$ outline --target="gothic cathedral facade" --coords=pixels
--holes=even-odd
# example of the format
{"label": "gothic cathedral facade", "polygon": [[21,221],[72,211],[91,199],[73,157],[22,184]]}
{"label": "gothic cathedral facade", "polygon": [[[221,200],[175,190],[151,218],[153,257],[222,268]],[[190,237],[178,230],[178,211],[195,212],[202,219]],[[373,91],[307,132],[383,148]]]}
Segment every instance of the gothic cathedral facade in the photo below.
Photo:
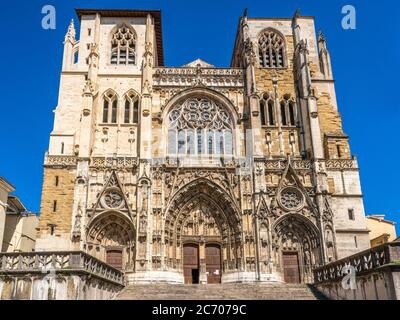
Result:
{"label": "gothic cathedral facade", "polygon": [[100,10],[78,9],[80,35],[78,41],[72,20],[65,38],[58,105],[55,110],[54,126],[45,158],[40,222],[36,251],[82,250],[125,272],[128,283],[159,281],[174,283],[215,283],[263,281],[311,282],[313,268],[369,248],[369,244],[357,160],[351,155],[348,137],[343,131],[337,104],[330,56],[323,34],[316,35],[313,17],[300,16],[299,11],[291,18],[252,18],[245,15],[239,20],[230,68],[218,68],[199,59],[180,67],[165,67],[164,62],[160,11],[142,10]]}

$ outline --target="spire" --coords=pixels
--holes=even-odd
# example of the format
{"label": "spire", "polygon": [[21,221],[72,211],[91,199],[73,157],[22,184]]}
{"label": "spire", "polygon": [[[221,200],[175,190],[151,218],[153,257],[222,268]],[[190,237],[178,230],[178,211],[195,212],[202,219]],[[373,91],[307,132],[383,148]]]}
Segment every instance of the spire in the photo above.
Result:
{"label": "spire", "polygon": [[322,31],[319,32],[318,41],[319,53],[320,67],[321,71],[324,75],[326,79],[331,79],[332,77],[332,71],[330,54],[328,49],[327,48],[326,40],[324,35]]}
{"label": "spire", "polygon": [[320,52],[323,49],[327,50],[326,44],[326,40],[324,35],[322,31],[319,31],[318,41]]}
{"label": "spire", "polygon": [[294,18],[299,18],[300,16],[301,8],[299,8],[295,11]]}
{"label": "spire", "polygon": [[76,31],[74,25],[74,21],[72,18],[69,26],[68,29],[68,30],[65,36],[65,41],[68,41],[75,42]]}

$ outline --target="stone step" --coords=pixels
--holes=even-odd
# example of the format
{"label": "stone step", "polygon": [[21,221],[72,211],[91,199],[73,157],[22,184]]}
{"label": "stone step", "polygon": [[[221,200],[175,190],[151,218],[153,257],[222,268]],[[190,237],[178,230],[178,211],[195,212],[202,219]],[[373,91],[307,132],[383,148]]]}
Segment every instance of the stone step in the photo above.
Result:
{"label": "stone step", "polygon": [[303,284],[240,284],[223,284],[201,285],[188,285],[166,284],[138,284],[130,285],[123,290],[117,295],[116,299],[121,300],[234,300],[238,299],[271,300],[313,300],[326,299],[323,295],[314,290],[312,286]]}

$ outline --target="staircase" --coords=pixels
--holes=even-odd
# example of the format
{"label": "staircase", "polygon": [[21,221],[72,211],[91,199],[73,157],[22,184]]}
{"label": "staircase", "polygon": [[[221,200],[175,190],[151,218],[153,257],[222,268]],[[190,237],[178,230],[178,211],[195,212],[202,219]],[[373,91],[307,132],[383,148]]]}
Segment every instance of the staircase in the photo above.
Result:
{"label": "staircase", "polygon": [[302,284],[286,284],[280,283],[268,284],[252,283],[219,284],[197,285],[169,284],[158,284],[138,284],[127,286],[116,296],[115,300],[325,300],[325,297],[310,285]]}

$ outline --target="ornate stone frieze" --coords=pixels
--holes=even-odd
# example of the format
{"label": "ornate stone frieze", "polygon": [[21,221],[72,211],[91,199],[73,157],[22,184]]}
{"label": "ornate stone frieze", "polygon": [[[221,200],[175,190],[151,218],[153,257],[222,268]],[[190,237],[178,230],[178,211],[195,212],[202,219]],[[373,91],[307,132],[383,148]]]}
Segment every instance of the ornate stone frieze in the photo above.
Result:
{"label": "ornate stone frieze", "polygon": [[133,157],[93,157],[90,162],[90,166],[92,167],[99,168],[133,168],[137,167],[138,163],[138,159]]}
{"label": "ornate stone frieze", "polygon": [[154,87],[189,87],[197,85],[203,85],[209,87],[244,87],[244,73],[242,69],[234,69],[228,68],[224,69],[218,68],[156,68],[154,75]]}
{"label": "ornate stone frieze", "polygon": [[[267,170],[281,170],[285,169],[287,165],[287,161],[285,160],[261,160],[264,162],[266,171]],[[312,167],[311,161],[305,160],[293,160],[291,163],[292,167],[296,170],[310,170]]]}
{"label": "ornate stone frieze", "polygon": [[337,159],[333,160],[327,160],[326,162],[326,166],[327,170],[333,170],[337,169],[341,170],[342,169],[358,169],[357,162],[354,160]]}
{"label": "ornate stone frieze", "polygon": [[44,165],[47,166],[76,166],[77,164],[77,158],[74,156],[54,156],[46,155]]}

